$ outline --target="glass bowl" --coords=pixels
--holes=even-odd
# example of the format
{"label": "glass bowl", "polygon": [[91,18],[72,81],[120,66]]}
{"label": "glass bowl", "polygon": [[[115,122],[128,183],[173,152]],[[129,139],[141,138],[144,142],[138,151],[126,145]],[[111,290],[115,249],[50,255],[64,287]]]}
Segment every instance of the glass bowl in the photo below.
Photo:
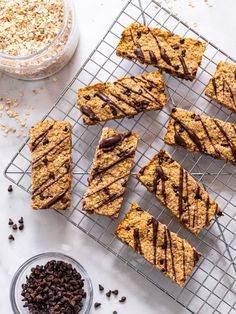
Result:
{"label": "glass bowl", "polygon": [[15,274],[12,280],[10,290],[10,298],[12,309],[14,314],[29,314],[28,309],[23,307],[24,301],[23,303],[21,294],[22,290],[22,285],[26,280],[26,276],[30,274],[31,268],[37,265],[45,265],[48,261],[53,260],[63,261],[71,264],[81,275],[84,280],[84,288],[83,288],[86,293],[86,299],[83,300],[83,307],[79,314],[89,314],[92,305],[93,299],[93,289],[92,285],[91,280],[86,271],[81,264],[74,259],[68,256],[61,253],[51,252],[40,254],[33,257],[28,260],[23,264],[20,267]]}
{"label": "glass bowl", "polygon": [[72,57],[78,44],[79,38],[78,26],[77,9],[73,0],[63,0],[64,12],[63,22],[60,30],[56,37],[47,46],[35,53],[27,56],[16,56],[7,54],[0,52],[0,70],[8,75],[19,79],[28,80],[36,80],[48,77],[54,74],[63,68],[69,61]]}

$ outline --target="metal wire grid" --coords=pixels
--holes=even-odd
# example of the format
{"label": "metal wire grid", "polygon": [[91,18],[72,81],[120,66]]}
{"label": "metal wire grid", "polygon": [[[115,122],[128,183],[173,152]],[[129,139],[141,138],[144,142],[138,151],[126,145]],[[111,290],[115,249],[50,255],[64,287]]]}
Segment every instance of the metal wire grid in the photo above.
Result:
{"label": "metal wire grid", "polygon": [[[192,154],[182,149],[173,149],[164,145],[163,140],[171,107],[176,104],[186,109],[216,117],[226,121],[233,121],[233,115],[204,96],[203,90],[214,71],[217,63],[221,60],[228,60],[235,61],[184,23],[155,1],[130,0],[121,12],[104,37],[45,118],[49,119],[70,121],[73,127],[73,204],[70,210],[60,212],[66,219],[118,257],[137,272],[167,294],[192,313],[236,313],[236,232],[236,215],[235,206],[236,178],[235,167],[222,161],[218,161],[201,154]],[[75,105],[77,88],[103,81],[112,80],[122,76],[136,75],[148,71],[154,70],[154,68],[120,59],[115,55],[115,49],[123,29],[134,21],[160,27],[177,33],[181,35],[200,39],[207,42],[208,46],[196,80],[192,82],[188,82],[165,75],[165,79],[168,87],[169,99],[168,105],[160,112],[152,112],[140,114],[133,119],[126,118],[116,121],[107,122],[106,125],[119,130],[135,130],[140,136],[139,144],[135,157],[134,174],[162,148],[170,151],[173,157],[181,163],[210,194],[218,203],[224,211],[224,216],[214,220],[209,228],[202,231],[200,235],[196,237],[185,230],[171,217],[168,211],[156,201],[154,197],[142,187],[132,175],[129,181],[122,209],[118,221],[107,217],[91,216],[81,211],[81,200],[87,186],[88,171],[91,165],[95,150],[103,125],[87,127],[83,125],[80,112]],[[185,285],[182,289],[171,282],[140,256],[119,241],[114,235],[114,229],[130,207],[132,202],[137,202],[171,229],[194,245],[204,256],[198,264]],[[5,170],[6,177],[21,188],[30,193],[31,188],[30,167],[30,154],[27,143],[24,144]]]}

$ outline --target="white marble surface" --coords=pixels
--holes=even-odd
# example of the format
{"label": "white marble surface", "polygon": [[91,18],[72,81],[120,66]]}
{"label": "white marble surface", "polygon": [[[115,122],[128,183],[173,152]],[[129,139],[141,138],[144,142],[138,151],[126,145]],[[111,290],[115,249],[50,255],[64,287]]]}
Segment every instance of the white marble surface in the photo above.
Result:
{"label": "white marble surface", "polygon": [[[92,279],[95,290],[94,301],[102,301],[102,309],[96,311],[92,308],[91,313],[112,313],[115,309],[120,314],[151,314],[186,313],[181,307],[142,278],[88,237],[54,212],[50,211],[43,211],[33,212],[30,207],[30,197],[16,186],[11,194],[7,193],[8,182],[2,175],[4,169],[24,140],[12,136],[4,137],[0,133],[0,185],[1,189],[0,208],[0,292],[0,314],[12,314],[9,298],[9,289],[11,278],[18,267],[27,259],[33,255],[47,251],[58,251],[66,253],[79,260],[86,268]],[[30,125],[41,119],[50,108],[62,90],[71,79],[124,5],[126,1],[118,0],[76,0],[79,8],[80,44],[72,61],[66,68],[56,75],[57,81],[53,82],[51,78],[37,82],[24,82],[12,79],[4,75],[0,75],[0,95],[15,97],[20,90],[24,91],[19,110],[23,112],[28,104],[34,108],[30,118]],[[208,1],[214,5],[210,7],[202,0],[190,1],[197,6],[193,9],[188,5],[189,1],[180,0],[176,1],[169,1],[181,18],[190,24],[197,23],[197,30],[235,58],[236,44],[234,31],[236,27],[236,21],[235,17],[236,5],[235,0],[215,1]],[[121,294],[127,296],[127,302],[122,305],[113,299],[109,302],[100,296],[97,287],[98,283],[102,283],[105,287],[113,289],[118,288]],[[10,232],[7,222],[9,217],[15,220],[24,215],[25,221],[25,231],[15,233],[15,242],[9,243],[7,238]],[[34,95],[31,90],[42,88],[38,94]]]}

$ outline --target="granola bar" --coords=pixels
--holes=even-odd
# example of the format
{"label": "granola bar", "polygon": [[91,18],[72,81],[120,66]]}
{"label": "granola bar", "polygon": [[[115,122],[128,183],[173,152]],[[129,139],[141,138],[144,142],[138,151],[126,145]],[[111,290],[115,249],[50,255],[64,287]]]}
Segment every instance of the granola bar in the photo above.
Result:
{"label": "granola bar", "polygon": [[32,208],[37,209],[51,208],[58,209],[65,209],[71,206],[71,182],[72,178],[71,171],[71,126],[69,122],[61,121],[44,121],[36,124],[30,131],[30,147],[32,155]]}
{"label": "granola bar", "polygon": [[224,159],[236,165],[236,126],[232,123],[226,122],[203,115],[198,114],[178,108],[174,108],[171,114],[167,131],[164,139],[166,144],[177,146],[182,146],[189,150],[194,152],[198,151],[210,155],[215,158]]}
{"label": "granola bar", "polygon": [[161,149],[160,153],[154,156],[151,161],[142,168],[137,175],[137,177],[142,184],[151,192],[155,194],[156,198],[171,211],[172,215],[187,229],[197,235],[202,229],[204,227],[209,225],[212,219],[216,214],[221,215],[222,213],[217,203],[211,199],[207,192],[201,187],[198,184],[188,172],[180,166],[178,162],[172,159],[170,155],[165,151]]}
{"label": "granola bar", "polygon": [[107,215],[108,216],[118,217],[120,208],[122,203],[126,185],[133,163],[134,156],[137,145],[138,138],[136,134],[132,132],[118,132],[112,129],[106,127],[104,128],[96,151],[94,160],[89,179],[89,184],[88,189],[83,198],[83,210],[84,210],[91,214]]}
{"label": "granola bar", "polygon": [[162,75],[157,71],[148,73],[135,77],[129,77],[121,78],[114,82],[100,83],[80,89],[78,92],[78,105],[82,114],[84,123],[89,125],[98,123],[104,121],[126,117],[132,117],[140,112],[163,109],[167,102],[167,98],[165,94],[165,84]]}
{"label": "granola bar", "polygon": [[224,106],[230,110],[236,113],[236,65],[225,61],[221,61],[217,66],[216,71],[214,75],[210,80],[205,90],[205,94],[220,104]]}
{"label": "granola bar", "polygon": [[139,24],[133,23],[123,31],[119,44],[116,51],[117,55],[130,60],[137,60],[142,63],[153,65],[170,74],[178,77],[192,81],[196,76],[197,70],[201,63],[202,57],[206,47],[206,44],[200,41],[190,38],[183,38],[178,35],[172,33],[158,28],[152,28]]}
{"label": "granola bar", "polygon": [[166,225],[163,224],[157,220],[147,212],[141,209],[138,204],[132,204],[131,210],[127,214],[121,222],[116,230],[116,234],[120,240],[132,248],[144,257],[148,261],[151,263],[165,275],[181,286],[183,286],[199,259],[201,255],[188,242],[169,230]]}

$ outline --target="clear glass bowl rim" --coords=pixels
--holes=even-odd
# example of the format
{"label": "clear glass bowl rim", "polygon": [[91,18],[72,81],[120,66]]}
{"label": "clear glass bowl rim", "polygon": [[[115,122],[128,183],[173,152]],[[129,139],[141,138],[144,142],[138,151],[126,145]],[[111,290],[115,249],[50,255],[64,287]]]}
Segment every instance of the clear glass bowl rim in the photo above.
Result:
{"label": "clear glass bowl rim", "polygon": [[34,262],[39,261],[39,263],[41,258],[50,258],[51,260],[56,259],[65,259],[69,261],[66,261],[70,263],[73,265],[77,266],[82,277],[87,283],[88,287],[88,291],[86,299],[88,298],[87,308],[85,308],[84,313],[85,314],[89,314],[92,305],[93,299],[93,288],[91,280],[86,270],[85,269],[78,261],[71,257],[63,253],[57,252],[48,252],[44,253],[38,254],[32,257],[27,260],[18,268],[13,277],[10,286],[10,300],[12,308],[14,314],[21,314],[18,307],[16,302],[15,295],[16,284],[22,272],[23,271]]}
{"label": "clear glass bowl rim", "polygon": [[44,53],[49,47],[54,45],[60,37],[63,33],[67,25],[68,18],[69,14],[69,8],[71,5],[71,8],[74,12],[75,10],[75,5],[73,0],[62,0],[64,8],[64,16],[60,31],[59,32],[52,42],[48,43],[44,48],[30,55],[24,56],[18,56],[6,54],[2,52],[0,52],[0,58],[7,60],[25,61],[30,60]]}

